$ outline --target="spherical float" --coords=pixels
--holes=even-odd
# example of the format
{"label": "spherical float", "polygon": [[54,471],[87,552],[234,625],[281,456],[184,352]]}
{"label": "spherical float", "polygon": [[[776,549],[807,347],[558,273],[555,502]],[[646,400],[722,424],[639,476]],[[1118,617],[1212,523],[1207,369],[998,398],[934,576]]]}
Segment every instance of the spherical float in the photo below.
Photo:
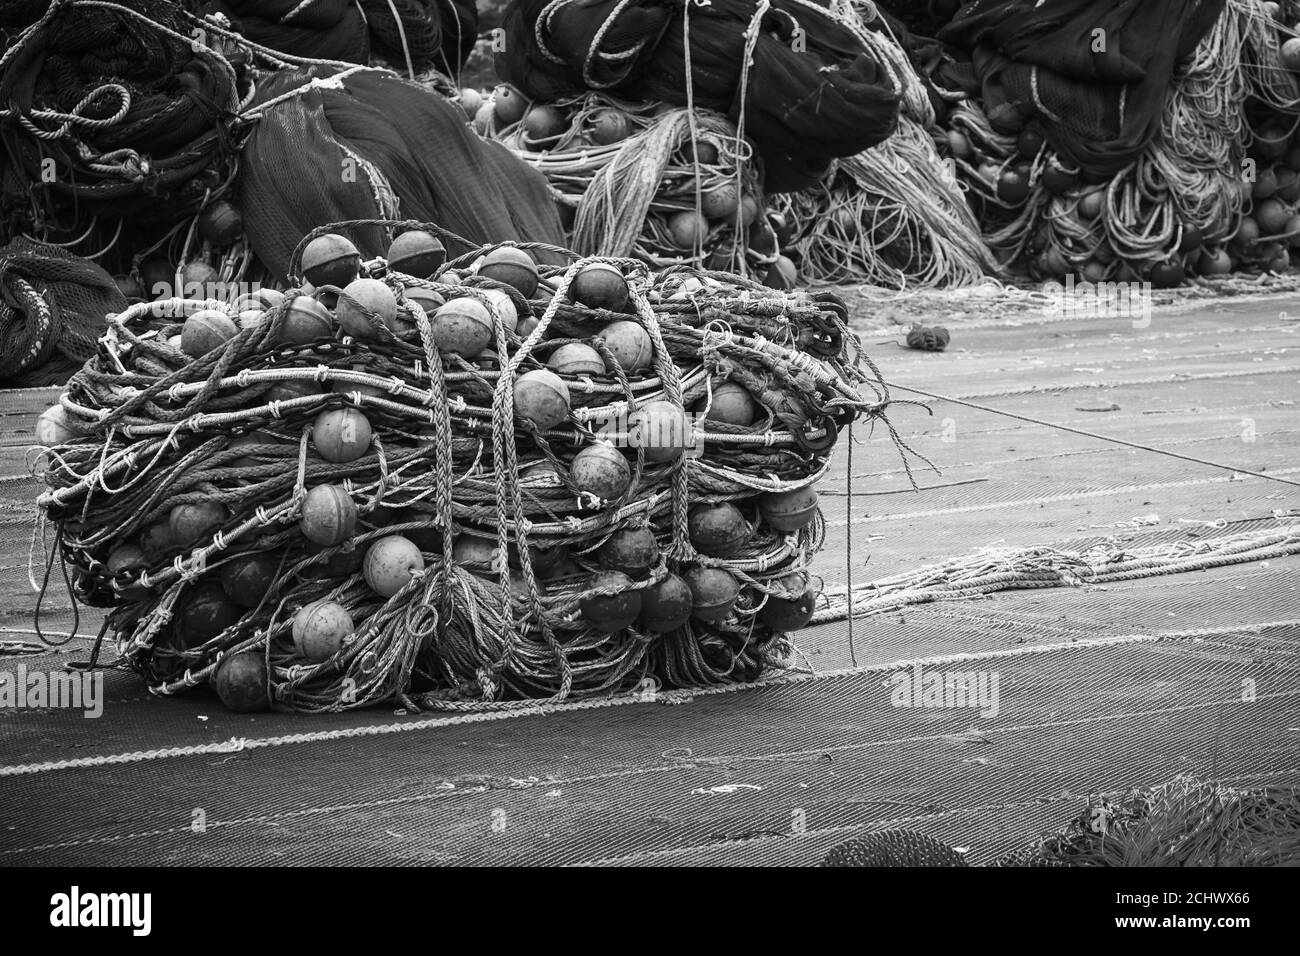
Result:
{"label": "spherical float", "polygon": [[707,219],[728,221],[734,219],[739,209],[740,201],[739,193],[734,182],[728,181],[720,186],[702,192],[700,198],[701,210]]}
{"label": "spherical float", "polygon": [[547,459],[521,467],[519,476],[521,484],[541,486],[557,486],[563,484],[560,474],[555,465]]}
{"label": "spherical float", "polygon": [[214,679],[214,686],[220,700],[227,709],[240,713],[247,713],[263,711],[269,708],[268,678],[265,660],[261,650],[240,652],[224,659],[218,667]]}
{"label": "spherical float", "polygon": [[818,494],[810,485],[786,491],[766,493],[759,498],[758,506],[760,514],[766,524],[775,530],[786,533],[793,532],[808,526],[813,520],[818,510]]}
{"label": "spherical float", "polygon": [[410,230],[397,236],[389,246],[386,257],[388,269],[422,279],[429,279],[446,262],[447,252],[443,242],[427,230]]}
{"label": "spherical float", "polygon": [[603,375],[606,371],[604,359],[595,349],[584,343],[575,342],[562,345],[553,351],[546,365],[553,371],[562,375],[582,376]]}
{"label": "spherical float", "polygon": [[206,538],[222,526],[229,517],[229,513],[224,505],[214,502],[199,502],[187,504],[178,504],[171,509],[168,520],[169,528],[174,545],[184,548],[189,548]]}
{"label": "spherical float", "polygon": [[424,559],[418,547],[409,539],[400,535],[390,535],[377,540],[367,551],[363,572],[366,582],[375,593],[385,598],[392,597],[410,582],[413,576],[424,569]]}
{"label": "spherical float", "polygon": [[707,395],[699,401],[695,408],[696,414],[705,414],[705,423],[718,423],[739,426],[750,426],[758,416],[758,406],[746,388],[737,383],[728,381],[717,381],[712,386],[712,399]]}
{"label": "spherical float", "polygon": [[339,297],[335,312],[339,324],[346,333],[360,340],[374,339],[379,336],[368,313],[374,313],[377,320],[392,331],[396,331],[397,302],[394,293],[381,281],[369,278],[359,278],[348,284]]}
{"label": "spherical float", "polygon": [[1292,248],[1300,248],[1300,215],[1292,215],[1288,219],[1285,225],[1284,232],[1288,234],[1287,243]]}
{"label": "spherical float", "polygon": [[773,586],[779,593],[769,594],[759,614],[760,621],[777,633],[799,630],[811,620],[815,607],[816,593],[811,589],[806,575],[801,572],[794,572],[779,579]]}
{"label": "spherical float", "polygon": [[453,560],[458,566],[467,567],[478,573],[495,572],[497,568],[498,553],[499,549],[495,541],[467,533],[458,536],[453,543]]}
{"label": "spherical float", "polygon": [[649,367],[652,362],[654,352],[653,343],[648,332],[638,323],[630,320],[617,320],[604,327],[596,336],[609,350],[617,363],[625,373],[630,374]]}
{"label": "spherical float", "polygon": [[524,116],[522,122],[526,140],[537,148],[563,134],[569,125],[560,110],[548,105],[537,105],[528,110]]}
{"label": "spherical float", "polygon": [[226,595],[237,605],[247,608],[255,608],[271,588],[281,564],[281,555],[277,552],[258,552],[235,557],[221,567],[219,575],[221,585]]}
{"label": "spherical float", "polygon": [[141,548],[133,544],[122,544],[112,550],[106,562],[107,568],[110,574],[115,575],[140,571],[148,567],[148,563]]}
{"label": "spherical float", "polygon": [[741,199],[740,208],[740,218],[743,226],[748,227],[754,224],[757,220],[761,211],[761,207],[757,199],[753,196],[749,194],[744,194]]}
{"label": "spherical float", "polygon": [[1272,236],[1285,231],[1286,223],[1290,215],[1289,207],[1276,198],[1270,198],[1256,204],[1253,215],[1260,228],[1261,235]]}
{"label": "spherical float", "polygon": [[1036,158],[1043,147],[1045,139],[1041,132],[1032,128],[1027,128],[1021,132],[1017,140],[1017,153],[1023,160],[1032,160]]}
{"label": "spherical float", "polygon": [[71,441],[74,437],[66,409],[60,404],[56,404],[42,411],[37,420],[35,428],[35,439],[39,445],[51,447]]}
{"label": "spherical float", "polygon": [[621,571],[602,571],[594,574],[588,583],[588,590],[615,590],[614,594],[590,594],[580,599],[579,607],[583,620],[595,630],[601,633],[612,633],[625,629],[634,623],[643,610],[641,592],[633,587],[633,580]]}
{"label": "spherical float", "polygon": [[481,301],[467,297],[457,297],[438,307],[433,316],[431,326],[433,341],[440,351],[456,354],[468,359],[473,359],[482,353],[492,341],[494,334],[493,316]]}
{"label": "spherical float", "polygon": [[525,250],[512,246],[503,246],[486,254],[479,262],[478,275],[512,286],[516,289],[527,299],[531,299],[536,292],[539,280],[539,275],[536,264]]}
{"label": "spherical float", "polygon": [[493,94],[492,103],[496,118],[502,125],[508,125],[521,121],[527,111],[529,102],[525,96],[516,88],[507,84],[501,84],[496,87]]}
{"label": "spherical float", "polygon": [[462,88],[457,98],[457,101],[468,117],[472,119],[485,102],[485,98],[478,90],[471,88]]}
{"label": "spherical float", "polygon": [[299,523],[300,530],[307,539],[318,545],[329,546],[340,544],[352,536],[357,525],[358,515],[355,503],[340,485],[324,484],[309,489],[303,501]]}
{"label": "spherical float", "polygon": [[156,564],[168,553],[176,547],[177,543],[170,529],[170,519],[165,519],[148,527],[141,532],[139,545],[146,561],[150,564]]}
{"label": "spherical float", "polygon": [[260,309],[246,309],[237,314],[235,320],[236,324],[241,331],[259,326],[266,320],[266,313]]}
{"label": "spherical float", "polygon": [[1015,104],[1008,102],[1003,102],[986,109],[989,124],[999,133],[1009,136],[1018,135],[1024,127],[1025,121],[1025,116]]}
{"label": "spherical float", "polygon": [[569,287],[570,298],[575,302],[593,309],[603,309],[613,312],[623,312],[627,309],[629,298],[629,288],[626,280],[620,270],[606,263],[592,263],[582,267],[574,277]]}
{"label": "spherical float", "polygon": [[116,275],[112,278],[122,296],[132,303],[145,300],[146,294],[143,285],[130,275]]}
{"label": "spherical float", "polygon": [[659,463],[673,461],[680,457],[686,449],[696,444],[694,426],[682,408],[666,400],[657,400],[643,405],[632,414],[629,424],[629,442],[635,447],[642,447],[646,461]]}
{"label": "spherical float", "polygon": [[1024,202],[1029,195],[1030,189],[1028,178],[1022,175],[1018,170],[1010,169],[1004,171],[999,175],[997,185],[997,196],[1004,204],[1017,205]]}
{"label": "spherical float", "polygon": [[268,310],[283,303],[286,299],[285,293],[273,289],[260,287],[254,291],[242,294],[236,298],[232,306],[232,311],[238,313],[249,309]]}
{"label": "spherical float", "polygon": [[1101,189],[1092,189],[1081,196],[1078,202],[1077,213],[1080,219],[1091,221],[1097,218],[1101,213],[1105,199],[1105,192]]}
{"label": "spherical float", "polygon": [[1107,265],[1099,261],[1093,259],[1086,261],[1080,270],[1080,281],[1088,283],[1098,283],[1104,281],[1107,276]]}
{"label": "spherical float", "polygon": [[182,293],[188,298],[217,298],[215,286],[219,283],[219,272],[205,261],[195,260],[184,265],[181,271]]}
{"label": "spherical float", "polygon": [[717,164],[720,157],[718,149],[713,143],[705,140],[697,140],[693,142],[689,141],[683,144],[682,151],[687,163],[693,164],[697,161],[700,165],[711,166]]}
{"label": "spherical float", "polygon": [[659,562],[660,550],[655,534],[650,527],[623,528],[610,536],[597,552],[601,564],[608,569],[621,571],[636,579],[644,578]]}
{"label": "spherical float", "polygon": [[1291,37],[1282,44],[1280,51],[1282,64],[1288,70],[1295,72],[1300,72],[1300,37]]}
{"label": "spherical float", "polygon": [[489,99],[483,102],[476,111],[473,118],[473,124],[476,131],[481,135],[486,136],[491,128],[493,119],[495,115],[495,104],[493,100]]}
{"label": "spherical float", "polygon": [[972,148],[969,140],[962,132],[955,130],[949,130],[946,135],[950,151],[954,157],[963,160],[969,160],[973,154]]}
{"label": "spherical float", "polygon": [[559,425],[568,418],[571,406],[569,390],[564,380],[548,369],[539,369],[529,371],[519,376],[514,382],[514,406],[516,415],[533,423],[539,430],[546,431]]}
{"label": "spherical float", "polygon": [[315,287],[330,285],[341,288],[346,286],[359,276],[361,258],[358,249],[347,237],[336,234],[326,234],[310,240],[302,252],[301,266],[305,278]]}
{"label": "spherical float", "polygon": [[1244,215],[1232,239],[1232,243],[1239,248],[1244,248],[1253,245],[1259,241],[1261,235],[1258,223],[1252,218]]}
{"label": "spherical float", "polygon": [[146,296],[150,298],[161,296],[171,296],[177,294],[173,287],[176,280],[175,268],[172,263],[162,257],[152,256],[145,259],[140,263],[139,271]]}
{"label": "spherical float", "polygon": [[1258,200],[1266,199],[1274,195],[1278,187],[1278,180],[1276,175],[1270,167],[1259,170],[1251,187],[1251,195],[1253,199]]}
{"label": "spherical float", "polygon": [[1041,182],[1048,192],[1054,195],[1062,195],[1068,192],[1077,185],[1078,177],[1076,172],[1069,170],[1054,156],[1046,165],[1041,175]]}
{"label": "spherical float", "polygon": [[798,283],[798,268],[790,258],[781,254],[770,266],[763,283],[767,287],[779,290],[786,290],[793,289]]}
{"label": "spherical float", "polygon": [[186,319],[182,329],[181,349],[188,355],[195,358],[201,357],[222,346],[238,334],[239,328],[235,321],[223,312],[207,308],[193,314]]}
{"label": "spherical float", "polygon": [[307,345],[320,339],[330,337],[334,329],[334,319],[328,309],[316,299],[305,295],[300,295],[293,298],[281,318],[277,336],[279,342],[286,345],[297,346]]}
{"label": "spherical float", "polygon": [[243,234],[243,221],[240,212],[227,200],[218,200],[205,207],[199,215],[197,229],[203,240],[220,247],[225,247],[235,242]]}
{"label": "spherical float", "polygon": [[372,438],[372,430],[368,418],[356,407],[323,410],[314,420],[311,432],[312,443],[320,457],[332,463],[345,463],[357,460],[369,450]]}
{"label": "spherical float", "polygon": [[310,379],[297,378],[277,382],[268,389],[262,400],[266,403],[290,401],[310,396],[323,395],[323,389],[320,383]]}
{"label": "spherical float", "polygon": [[336,655],[341,649],[344,641],[354,630],[353,620],[346,608],[336,602],[322,599],[308,604],[297,611],[292,622],[292,636],[294,645],[300,656],[313,663],[320,663]]}
{"label": "spherical float", "polygon": [[447,302],[440,293],[417,286],[410,286],[403,289],[403,294],[408,302],[422,309],[431,319],[439,308]]}
{"label": "spherical float", "polygon": [[573,484],[579,491],[608,501],[619,498],[627,491],[632,479],[631,467],[622,453],[608,442],[598,442],[580,450],[570,465],[570,476]]}
{"label": "spherical float", "polygon": [[692,617],[705,621],[717,621],[729,616],[739,595],[740,587],[739,582],[734,575],[725,569],[697,565],[686,570],[683,576],[692,594]]}
{"label": "spherical float", "polygon": [[642,591],[642,607],[640,622],[643,628],[651,632],[664,633],[678,629],[689,621],[693,608],[693,596],[689,585],[681,577],[670,573],[659,583]]}
{"label": "spherical float", "polygon": [[711,557],[726,558],[736,554],[752,536],[752,529],[738,508],[729,502],[699,505],[689,510],[688,527],[692,546],[700,553]]}
{"label": "spherical float", "polygon": [[674,246],[681,250],[691,250],[704,241],[709,231],[709,224],[706,218],[692,210],[685,210],[675,213],[669,217],[667,225]]}
{"label": "spherical float", "polygon": [[1186,253],[1194,251],[1200,248],[1203,244],[1203,235],[1200,229],[1193,225],[1184,225],[1178,247],[1179,253]]}
{"label": "spherical float", "polygon": [[499,320],[507,332],[516,332],[519,321],[519,312],[513,299],[508,293],[500,289],[481,289],[481,293],[488,302],[490,312]]}
{"label": "spherical float", "polygon": [[593,112],[587,119],[588,136],[595,145],[610,145],[623,140],[631,135],[632,125],[629,116],[621,110],[609,107],[603,107]]}
{"label": "spherical float", "polygon": [[244,612],[229,599],[219,583],[212,581],[206,581],[195,586],[182,598],[174,625],[176,639],[181,648],[190,649],[205,644],[239,621]]}

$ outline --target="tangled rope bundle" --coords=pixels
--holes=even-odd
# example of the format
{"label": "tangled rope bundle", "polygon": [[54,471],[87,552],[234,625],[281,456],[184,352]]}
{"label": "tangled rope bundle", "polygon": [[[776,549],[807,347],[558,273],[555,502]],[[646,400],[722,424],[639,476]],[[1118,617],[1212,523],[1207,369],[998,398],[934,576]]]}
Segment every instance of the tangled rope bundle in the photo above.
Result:
{"label": "tangled rope bundle", "polygon": [[[367,262],[397,303],[388,315],[355,284],[303,286],[263,312],[243,313],[238,334],[190,361],[189,337],[231,322],[225,302],[176,300],[139,304],[112,318],[98,353],[69,384],[60,405],[65,440],[49,449],[43,510],[55,525],[60,554],[82,599],[112,608],[106,622],[128,663],[164,695],[211,681],[238,684],[237,662],[278,709],[335,710],[395,699],[412,708],[468,709],[607,694],[642,686],[695,686],[753,678],[789,654],[786,632],[808,622],[819,587],[805,571],[825,529],[811,487],[824,473],[839,429],[863,415],[882,419],[889,397],[878,375],[866,376],[841,302],[830,294],[778,293],[736,276],[678,268],[656,273],[633,259],[568,255],[569,266],[540,266],[538,290],[500,283],[486,264],[530,246],[475,247],[427,223],[356,221],[316,229],[298,249],[333,231],[379,226],[427,230],[464,253],[424,279]],[[471,357],[446,349],[449,323],[477,309],[492,317],[489,347]],[[580,304],[592,275],[626,298],[612,310]],[[313,654],[309,641],[342,612],[349,622],[325,654]],[[604,362],[575,371],[556,357],[579,346]],[[327,323],[304,337],[301,322],[323,312],[332,303]],[[628,362],[627,342],[650,342],[650,355]],[[325,604],[331,621],[311,618]]]}

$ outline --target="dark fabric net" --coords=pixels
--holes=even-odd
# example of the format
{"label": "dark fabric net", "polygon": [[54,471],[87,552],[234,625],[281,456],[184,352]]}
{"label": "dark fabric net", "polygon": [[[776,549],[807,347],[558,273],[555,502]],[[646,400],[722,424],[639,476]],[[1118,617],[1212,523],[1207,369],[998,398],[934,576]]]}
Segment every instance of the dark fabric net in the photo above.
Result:
{"label": "dark fabric net", "polygon": [[1037,116],[1052,147],[1072,164],[1097,177],[1108,177],[1134,161],[1157,131],[1167,91],[1179,60],[1189,55],[1223,10],[1225,0],[979,0],[965,5],[939,35],[939,39],[968,55],[982,88],[986,111],[1007,103],[1025,116]]}
{"label": "dark fabric net", "polygon": [[[767,167],[766,189],[776,192],[809,184],[830,158],[858,153],[887,138],[895,129],[900,97],[886,74],[855,35],[820,5],[776,0],[755,25],[756,0],[715,0],[706,7],[654,0],[566,0],[557,4],[544,0],[514,0],[504,17],[505,50],[496,57],[497,73],[532,99],[548,101],[596,88],[638,99],[660,100],[678,106],[688,106],[688,86],[693,105],[725,113],[734,123],[743,117],[746,135],[754,141]],[[755,36],[749,69],[745,69],[747,34]],[[684,29],[689,25],[689,51]]]}
{"label": "dark fabric net", "polygon": [[[297,89],[303,91],[270,108],[258,123],[246,145],[238,188],[246,231],[258,258],[278,276],[286,276],[294,248],[303,235],[322,223],[357,219],[398,217],[433,222],[474,242],[517,240],[563,244],[563,231],[545,179],[496,143],[483,141],[470,131],[460,108],[438,95],[374,70],[346,76],[341,88],[311,87],[311,79],[334,76],[335,70],[316,68],[309,71],[283,71],[267,79],[258,90],[263,102]],[[353,235],[364,255],[382,255],[387,238],[378,228]]]}
{"label": "dark fabric net", "polygon": [[108,313],[125,311],[128,303],[109,274],[93,262],[73,256],[60,248],[20,238],[0,249],[0,343],[0,384],[11,386],[38,383],[28,380],[33,372],[49,366],[61,358],[80,364],[94,353]]}

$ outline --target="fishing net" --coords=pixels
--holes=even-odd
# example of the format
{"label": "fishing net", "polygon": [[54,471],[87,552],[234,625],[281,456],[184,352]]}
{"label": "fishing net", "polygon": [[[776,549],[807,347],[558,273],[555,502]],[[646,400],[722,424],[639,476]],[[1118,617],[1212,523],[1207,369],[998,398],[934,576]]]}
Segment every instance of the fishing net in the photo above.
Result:
{"label": "fishing net", "polygon": [[123,311],[128,304],[110,275],[93,263],[78,258],[57,247],[19,239],[0,249],[0,340],[5,346],[0,352],[0,385],[26,384],[23,373],[47,364],[59,356],[81,363],[91,357],[104,330],[106,314]]}
{"label": "fishing net", "polygon": [[[469,709],[603,695],[645,686],[699,686],[752,679],[788,657],[787,633],[810,618],[818,583],[806,571],[825,530],[811,487],[823,474],[840,429],[862,416],[882,420],[889,395],[847,330],[844,304],[831,294],[778,293],[736,276],[678,268],[656,273],[632,259],[567,255],[568,266],[542,266],[534,299],[485,275],[483,250],[427,223],[337,223],[329,230],[422,225],[465,253],[425,280],[373,267],[394,294],[397,308],[387,316],[327,283],[318,289],[351,332],[293,338],[299,300],[291,297],[194,362],[173,344],[218,303],[174,301],[141,304],[112,319],[98,355],[72,380],[61,400],[71,437],[47,452],[45,512],[54,524],[59,553],[81,599],[110,608],[104,627],[156,693],[174,693],[215,679],[236,660],[263,661],[273,707],[305,711],[338,710],[395,698],[411,708]],[[324,600],[343,606],[356,628],[330,656],[311,664],[295,649],[303,606]],[[491,313],[491,348],[481,354],[447,351],[446,307],[462,315],[470,299]],[[328,452],[321,417],[345,410],[364,416],[366,436],[351,459]],[[571,293],[595,265],[626,290],[626,306],[588,308]],[[353,523],[329,545],[308,537],[321,488]],[[626,481],[593,486],[576,460],[587,452],[620,466]],[[420,552],[393,584],[379,572],[396,535]],[[613,352],[620,322],[651,344],[648,365]],[[556,354],[578,344],[598,351],[606,370],[571,371]],[[541,418],[535,386],[559,367],[550,388],[566,396],[561,416]],[[612,625],[608,600],[623,614],[638,595],[642,611]],[[414,301],[432,294],[449,300],[430,317]],[[248,567],[264,569],[252,600],[246,594]],[[749,415],[720,414],[726,391]],[[629,569],[623,580],[592,577],[610,566]]]}
{"label": "fishing net", "polygon": [[[544,177],[524,166],[502,145],[481,140],[467,127],[462,109],[435,93],[407,82],[384,70],[316,67],[306,70],[282,70],[264,80],[246,116],[257,119],[244,149],[237,193],[250,246],[261,263],[280,279],[288,275],[291,255],[301,236],[323,221],[406,218],[431,221],[474,242],[520,240],[561,245],[564,239],[558,213]],[[387,248],[389,237],[381,225],[357,233],[362,249],[375,256]]]}
{"label": "fishing net", "polygon": [[765,187],[770,191],[793,189],[817,180],[832,157],[852,155],[887,138],[895,127],[899,104],[898,83],[855,28],[825,4],[797,0],[719,0],[708,5],[617,2],[613,0],[515,0],[504,15],[504,51],[497,55],[497,72],[531,99],[545,103],[591,91],[711,110],[724,114],[757,145],[766,173]]}
{"label": "fishing net", "polygon": [[1000,860],[1002,866],[1193,867],[1293,866],[1300,862],[1300,794],[1295,787],[1270,786],[1253,789],[1241,789],[1184,776],[1152,790],[1092,798],[1083,813],[1060,833],[1041,840]]}

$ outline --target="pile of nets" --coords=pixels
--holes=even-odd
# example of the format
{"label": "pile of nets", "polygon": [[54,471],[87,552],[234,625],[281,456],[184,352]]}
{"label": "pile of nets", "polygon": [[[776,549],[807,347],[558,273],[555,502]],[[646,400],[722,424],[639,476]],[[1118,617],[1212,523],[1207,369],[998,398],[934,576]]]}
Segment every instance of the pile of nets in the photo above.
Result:
{"label": "pile of nets", "polygon": [[[97,353],[43,418],[48,489],[40,501],[58,543],[53,551],[82,600],[111,608],[104,627],[156,693],[175,693],[210,681],[231,707],[323,711],[396,700],[409,707],[459,709],[748,680],[789,658],[788,634],[811,619],[821,585],[806,570],[825,532],[814,489],[841,429],[861,416],[882,418],[889,395],[847,328],[844,304],[831,294],[779,293],[737,276],[679,268],[654,273],[635,259],[564,255],[565,266],[537,266],[525,250],[559,256],[561,249],[520,244],[482,249],[425,223],[340,223],[312,231],[295,254],[291,273],[307,278],[283,297],[264,291],[229,310],[216,301],[140,303],[113,319]],[[378,225],[403,229],[387,257],[362,264],[354,245],[338,233]],[[436,240],[464,254],[441,264]]]}
{"label": "pile of nets", "polygon": [[1300,861],[1300,793],[1293,787],[1270,786],[1241,789],[1184,776],[1154,790],[1135,790],[1121,796],[1092,798],[1086,810],[1062,832],[1046,838],[999,861],[1002,866],[1187,867],[1296,866]]}

